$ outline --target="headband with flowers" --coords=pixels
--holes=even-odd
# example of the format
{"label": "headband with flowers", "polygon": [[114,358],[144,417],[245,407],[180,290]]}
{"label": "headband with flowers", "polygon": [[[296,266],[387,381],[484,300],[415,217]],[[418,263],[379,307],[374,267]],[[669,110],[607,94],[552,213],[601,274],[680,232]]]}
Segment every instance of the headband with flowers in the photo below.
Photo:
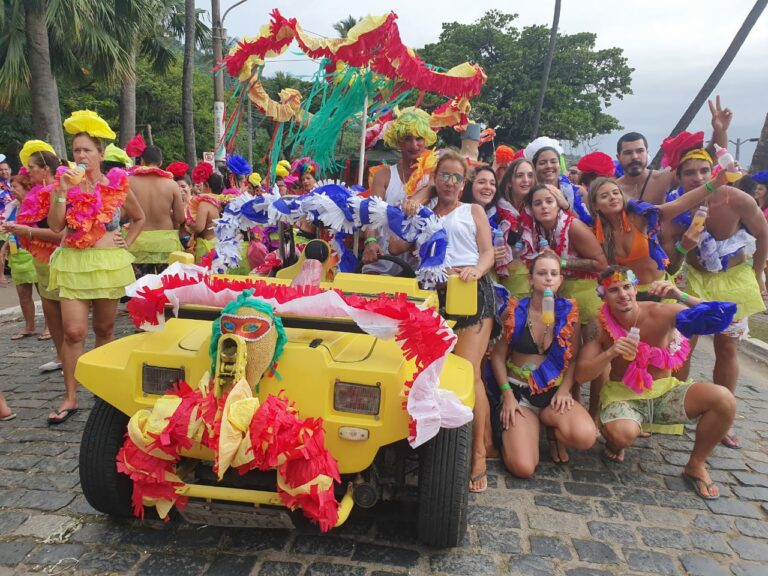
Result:
{"label": "headband with flowers", "polygon": [[177,161],[170,164],[166,167],[167,171],[173,174],[175,180],[182,179],[187,173],[189,169],[189,165],[184,162]]}
{"label": "headband with flowers", "polygon": [[204,183],[208,181],[214,170],[212,165],[206,162],[202,162],[193,169],[191,174],[193,182],[197,184]]}
{"label": "headband with flowers", "polygon": [[632,270],[628,270],[624,271],[616,270],[609,276],[601,280],[599,286],[595,289],[598,296],[602,298],[605,296],[605,289],[616,283],[620,283],[629,282],[636,286],[639,284],[638,279]]}

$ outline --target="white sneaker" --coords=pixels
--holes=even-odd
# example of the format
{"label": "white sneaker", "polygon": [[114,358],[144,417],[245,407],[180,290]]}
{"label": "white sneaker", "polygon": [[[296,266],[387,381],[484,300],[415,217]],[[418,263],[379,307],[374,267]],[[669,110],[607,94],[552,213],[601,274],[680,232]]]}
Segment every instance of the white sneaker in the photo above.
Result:
{"label": "white sneaker", "polygon": [[41,372],[49,372],[59,370],[61,369],[62,365],[60,362],[50,361],[38,367]]}

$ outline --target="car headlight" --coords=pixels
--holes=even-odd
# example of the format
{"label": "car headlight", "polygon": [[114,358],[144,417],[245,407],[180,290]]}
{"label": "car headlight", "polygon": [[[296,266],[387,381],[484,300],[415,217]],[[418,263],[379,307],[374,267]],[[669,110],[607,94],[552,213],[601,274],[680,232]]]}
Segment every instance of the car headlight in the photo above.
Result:
{"label": "car headlight", "polygon": [[174,368],[155,366],[144,363],[142,367],[142,391],[146,394],[164,395],[169,390],[178,382],[186,380],[185,367]]}
{"label": "car headlight", "polygon": [[369,415],[378,415],[380,409],[381,389],[379,384],[375,386],[349,383],[336,381],[334,388],[334,409],[338,411]]}

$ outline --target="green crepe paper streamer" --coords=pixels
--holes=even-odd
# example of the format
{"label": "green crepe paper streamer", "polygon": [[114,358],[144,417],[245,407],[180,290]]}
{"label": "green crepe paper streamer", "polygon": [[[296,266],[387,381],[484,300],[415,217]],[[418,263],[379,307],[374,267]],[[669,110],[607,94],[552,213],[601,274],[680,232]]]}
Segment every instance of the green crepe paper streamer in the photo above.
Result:
{"label": "green crepe paper streamer", "polygon": [[[278,360],[282,353],[287,341],[287,336],[280,317],[275,315],[274,311],[271,305],[264,301],[252,296],[255,290],[251,289],[246,289],[235,300],[229,303],[222,309],[221,314],[230,314],[243,307],[248,307],[268,315],[273,318],[273,326],[277,331],[278,336],[273,356],[270,363],[272,367]],[[214,322],[212,328],[212,337],[209,349],[209,354],[212,360],[211,375],[215,375],[218,343],[221,336],[221,315]]]}

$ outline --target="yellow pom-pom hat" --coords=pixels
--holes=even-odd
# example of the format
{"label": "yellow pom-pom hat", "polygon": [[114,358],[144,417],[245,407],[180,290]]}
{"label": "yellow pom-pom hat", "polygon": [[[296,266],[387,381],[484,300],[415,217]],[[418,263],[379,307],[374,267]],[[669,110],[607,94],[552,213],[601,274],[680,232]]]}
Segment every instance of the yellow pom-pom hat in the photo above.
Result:
{"label": "yellow pom-pom hat", "polygon": [[104,149],[104,160],[110,162],[115,162],[123,164],[125,167],[129,167],[133,165],[133,162],[126,152],[126,151],[111,143]]}
{"label": "yellow pom-pom hat", "polygon": [[261,185],[262,179],[261,175],[256,172],[254,172],[250,174],[248,178],[248,182],[255,188],[257,188]]}
{"label": "yellow pom-pom hat", "polygon": [[291,163],[286,160],[280,160],[277,165],[276,170],[276,174],[278,178],[284,178],[290,174],[291,167]]}
{"label": "yellow pom-pom hat", "polygon": [[86,133],[91,137],[110,140],[114,140],[116,136],[115,132],[109,127],[108,123],[95,112],[90,110],[81,110],[73,112],[71,116],[64,121],[64,128],[68,134]]}
{"label": "yellow pom-pom hat", "polygon": [[32,154],[39,152],[49,152],[56,155],[54,148],[49,144],[41,140],[28,140],[23,146],[19,154],[19,158],[21,165],[29,168],[28,162]]}

